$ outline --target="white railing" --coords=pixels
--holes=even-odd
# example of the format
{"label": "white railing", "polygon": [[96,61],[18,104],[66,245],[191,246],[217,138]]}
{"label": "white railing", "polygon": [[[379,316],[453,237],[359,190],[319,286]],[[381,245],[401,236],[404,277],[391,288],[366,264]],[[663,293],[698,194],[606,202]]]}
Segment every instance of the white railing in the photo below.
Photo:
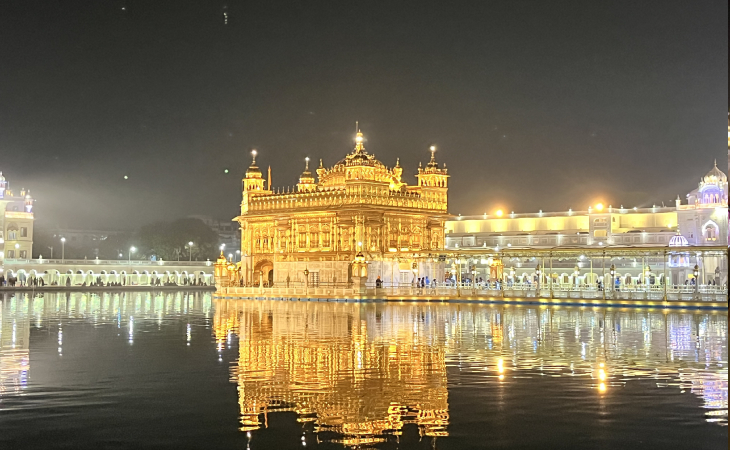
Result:
{"label": "white railing", "polygon": [[158,261],[140,260],[126,260],[122,259],[116,260],[107,260],[93,259],[89,260],[55,259],[47,259],[5,259],[3,263],[5,265],[61,265],[87,265],[91,266],[95,265],[136,266],[179,266],[202,267],[209,267],[214,264],[210,261],[176,261],[162,260]]}
{"label": "white railing", "polygon": [[[628,300],[663,300],[665,294],[664,285],[647,285],[623,286],[616,290],[609,288],[605,291],[595,285],[585,285],[553,284],[552,289],[549,284],[539,285],[539,293],[536,284],[519,283],[509,284],[483,283],[473,284],[465,282],[458,284],[454,283],[419,287],[409,284],[382,284],[379,288],[373,283],[368,283],[364,295],[369,297],[384,298],[401,297],[406,298],[455,298],[466,297],[501,298],[522,298],[537,297],[546,298]],[[279,285],[274,287],[258,286],[219,286],[219,292],[223,294],[261,298],[316,297],[339,298],[363,295],[356,292],[354,287],[345,283],[339,283],[327,285],[307,286],[302,283],[293,282],[288,286]],[[666,295],[668,301],[727,301],[728,289],[723,286],[701,285],[696,293],[693,286],[667,286]]]}

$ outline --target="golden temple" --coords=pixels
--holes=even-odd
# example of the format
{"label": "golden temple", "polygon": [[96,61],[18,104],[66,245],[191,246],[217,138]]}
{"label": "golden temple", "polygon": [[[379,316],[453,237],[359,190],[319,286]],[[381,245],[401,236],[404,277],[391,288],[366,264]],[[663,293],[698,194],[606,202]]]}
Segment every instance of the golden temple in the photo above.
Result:
{"label": "golden temple", "polygon": [[311,287],[324,283],[348,283],[352,275],[351,263],[357,253],[362,252],[369,261],[380,262],[370,272],[368,281],[374,281],[379,276],[383,282],[412,280],[413,257],[419,253],[443,249],[445,221],[450,217],[447,211],[448,174],[445,164],[440,168],[435,157],[435,147],[431,146],[431,157],[425,168],[419,165],[416,185],[408,185],[402,178],[403,170],[398,159],[391,169],[365,150],[363,133],[357,130],[354,150],[330,168],[325,167],[321,159],[315,175],[309,168],[309,158],[294,190],[272,188],[270,170],[266,181],[256,163],[256,150],[252,152],[253,160],[243,179],[241,214],[233,220],[240,222],[242,236],[241,261],[237,269],[238,283],[248,285],[284,285],[307,282]]}

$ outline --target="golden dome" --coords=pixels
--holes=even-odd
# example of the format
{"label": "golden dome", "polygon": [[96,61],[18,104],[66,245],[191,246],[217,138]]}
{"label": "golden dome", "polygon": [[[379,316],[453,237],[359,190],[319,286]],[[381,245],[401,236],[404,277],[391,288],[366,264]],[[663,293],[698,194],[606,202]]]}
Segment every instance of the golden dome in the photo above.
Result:
{"label": "golden dome", "polygon": [[256,149],[251,151],[252,158],[252,162],[246,172],[246,177],[249,178],[257,177],[261,177],[261,172],[257,165],[256,164],[256,157],[257,153]]}

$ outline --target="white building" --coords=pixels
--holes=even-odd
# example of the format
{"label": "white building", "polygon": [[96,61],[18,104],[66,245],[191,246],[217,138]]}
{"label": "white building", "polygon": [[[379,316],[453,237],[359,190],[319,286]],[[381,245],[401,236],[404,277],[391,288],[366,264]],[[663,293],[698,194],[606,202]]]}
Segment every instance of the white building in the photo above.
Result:
{"label": "white building", "polygon": [[9,189],[9,184],[0,171],[0,266],[7,259],[29,259],[32,254],[34,217],[33,212],[33,199],[28,191],[21,189],[18,196]]}
{"label": "white building", "polygon": [[679,196],[674,207],[631,208],[597,205],[582,211],[544,212],[521,214],[499,212],[493,215],[461,216],[446,223],[446,249],[485,247],[536,247],[541,248],[571,246],[665,246],[678,233],[685,237],[690,245],[728,245],[728,187],[727,176],[715,165],[700,181],[697,188],[686,195],[687,203],[682,203]]}

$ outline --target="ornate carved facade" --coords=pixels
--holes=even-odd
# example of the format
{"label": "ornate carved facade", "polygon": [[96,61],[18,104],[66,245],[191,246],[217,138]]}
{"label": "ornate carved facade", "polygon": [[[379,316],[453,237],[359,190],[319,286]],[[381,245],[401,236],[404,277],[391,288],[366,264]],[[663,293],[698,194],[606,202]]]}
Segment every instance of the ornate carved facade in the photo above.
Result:
{"label": "ornate carved facade", "polygon": [[272,188],[270,172],[268,184],[256,164],[254,150],[253,161],[243,180],[243,196],[240,216],[234,219],[240,223],[242,248],[241,276],[245,282],[257,284],[262,276],[265,283],[305,282],[305,274],[310,283],[348,282],[350,264],[357,252],[361,250],[371,264],[370,282],[380,276],[383,281],[411,282],[411,260],[415,254],[442,249],[444,244],[444,224],[448,217],[447,206],[448,175],[445,165],[439,167],[435,159],[435,148],[431,146],[431,159],[425,168],[419,166],[416,186],[402,182],[403,169],[397,160],[394,167],[388,168],[365,150],[362,132],[357,132],[355,149],[332,167],[326,168],[321,159],[315,175],[309,170],[309,159],[296,187],[293,191]]}

